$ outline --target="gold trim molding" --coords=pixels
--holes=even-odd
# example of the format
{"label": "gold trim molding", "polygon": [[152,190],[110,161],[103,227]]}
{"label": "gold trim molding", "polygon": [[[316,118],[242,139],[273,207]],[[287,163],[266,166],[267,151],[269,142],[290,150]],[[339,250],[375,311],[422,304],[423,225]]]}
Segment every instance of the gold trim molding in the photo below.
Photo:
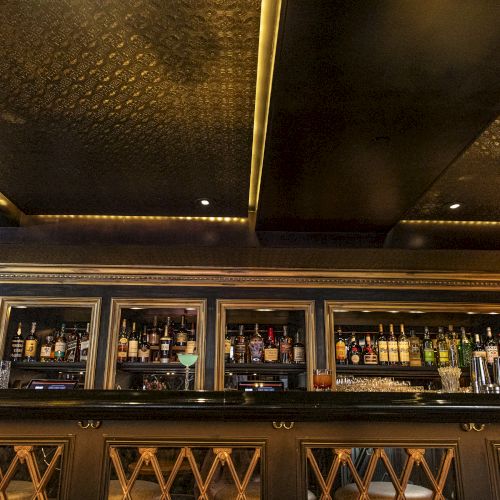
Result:
{"label": "gold trim molding", "polygon": [[53,297],[0,297],[0,359],[3,358],[8,329],[9,320],[12,308],[21,306],[28,308],[72,307],[77,308],[86,308],[91,309],[90,328],[90,342],[86,367],[84,389],[94,389],[98,341],[100,328],[99,327],[102,298],[92,297],[73,297],[69,298]]}
{"label": "gold trim molding", "polygon": [[47,284],[76,284],[186,286],[214,286],[316,288],[434,289],[439,290],[500,290],[500,272],[413,271],[347,270],[313,269],[235,268],[126,266],[100,266],[84,265],[76,266],[12,264],[0,265],[0,283]]}

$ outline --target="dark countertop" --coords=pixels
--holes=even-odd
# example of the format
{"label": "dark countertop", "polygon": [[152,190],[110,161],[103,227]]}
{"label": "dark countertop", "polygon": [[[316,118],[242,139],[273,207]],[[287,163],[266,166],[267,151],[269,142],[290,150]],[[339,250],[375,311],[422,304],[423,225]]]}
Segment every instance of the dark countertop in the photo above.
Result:
{"label": "dark countertop", "polygon": [[261,393],[192,391],[184,392],[153,392],[88,390],[76,391],[9,390],[0,390],[0,419],[54,419],[79,420],[86,419],[109,420],[134,420],[139,419],[172,420],[177,419],[227,421],[330,421],[339,420],[427,422],[486,423],[500,422],[500,395],[417,393],[323,393],[307,392]]}

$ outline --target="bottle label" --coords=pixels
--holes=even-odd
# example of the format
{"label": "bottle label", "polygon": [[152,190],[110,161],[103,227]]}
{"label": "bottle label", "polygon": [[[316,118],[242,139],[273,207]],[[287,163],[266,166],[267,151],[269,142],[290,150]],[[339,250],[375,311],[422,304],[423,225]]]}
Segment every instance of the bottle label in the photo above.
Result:
{"label": "bottle label", "polygon": [[400,362],[404,363],[408,363],[410,361],[409,352],[409,344],[407,341],[403,341],[398,343],[399,354]]}
{"label": "bottle label", "polygon": [[193,354],[196,350],[196,341],[192,340],[188,340],[186,346],[185,354]]}
{"label": "bottle label", "polygon": [[280,353],[285,354],[290,354],[292,350],[292,346],[290,341],[288,337],[287,340],[284,340],[280,342]]}
{"label": "bottle label", "polygon": [[181,331],[179,331],[176,336],[176,344],[179,345],[177,346],[186,345],[187,341],[187,332]]}
{"label": "bottle label", "polygon": [[276,362],[278,359],[278,349],[276,348],[265,348],[264,351],[264,361],[269,362]]}
{"label": "bottle label", "polygon": [[138,354],[139,359],[141,362],[145,362],[149,361],[150,355],[150,350],[151,349],[142,347],[143,348],[139,349]]}
{"label": "bottle label", "polygon": [[387,362],[389,361],[388,354],[388,348],[387,341],[379,341],[378,344],[378,351],[379,361],[382,362]]}
{"label": "bottle label", "polygon": [[351,358],[350,359],[352,364],[356,365],[359,364],[360,360],[360,356],[359,353],[356,352],[351,354]]}
{"label": "bottle label", "polygon": [[80,360],[83,361],[87,361],[88,357],[89,344],[89,340],[82,340],[81,343]]}
{"label": "bottle label", "polygon": [[439,363],[442,364],[449,363],[449,354],[448,350],[439,350]]}
{"label": "bottle label", "polygon": [[40,358],[43,359],[50,359],[52,350],[52,346],[50,345],[44,344],[46,345],[42,345],[40,351]]}
{"label": "bottle label", "polygon": [[66,342],[61,341],[57,341],[55,344],[55,350],[54,348],[55,354],[55,358],[58,359],[63,359],[65,355],[67,346]]}
{"label": "bottle label", "polygon": [[246,346],[243,340],[243,343],[237,343],[234,348],[234,352],[235,362],[240,363],[245,363]]}
{"label": "bottle label", "polygon": [[340,341],[336,343],[336,359],[339,361],[344,361],[346,358],[346,346],[344,342]]}
{"label": "bottle label", "polygon": [[262,359],[263,343],[262,339],[256,338],[252,338],[249,343],[249,347],[250,355],[252,361],[259,361]]}
{"label": "bottle label", "polygon": [[487,363],[489,364],[493,364],[495,356],[496,357],[498,357],[498,347],[494,345],[490,346],[486,346],[486,353]]}
{"label": "bottle label", "polygon": [[434,349],[431,347],[427,348],[424,348],[424,361],[427,363],[434,363]]}
{"label": "bottle label", "polygon": [[370,354],[365,354],[363,360],[364,360],[364,364],[371,365],[376,365],[378,361],[377,356],[375,353],[368,353]]}
{"label": "bottle label", "polygon": [[388,358],[389,362],[398,362],[399,360],[398,349],[398,345],[397,341],[387,341],[388,351]]}
{"label": "bottle label", "polygon": [[11,355],[12,359],[21,359],[23,354],[24,341],[21,339],[16,340],[15,338],[12,343],[12,353]]}
{"label": "bottle label", "polygon": [[224,344],[224,351],[226,355],[229,355],[231,351],[231,339],[227,338],[226,337]]}
{"label": "bottle label", "polygon": [[35,358],[37,349],[37,340],[26,340],[25,345],[25,356],[28,357]]}
{"label": "bottle label", "polygon": [[294,346],[293,351],[293,358],[295,363],[301,363],[305,362],[305,348],[301,346]]}
{"label": "bottle label", "polygon": [[138,341],[136,340],[130,340],[128,344],[128,357],[137,357],[138,355]]}

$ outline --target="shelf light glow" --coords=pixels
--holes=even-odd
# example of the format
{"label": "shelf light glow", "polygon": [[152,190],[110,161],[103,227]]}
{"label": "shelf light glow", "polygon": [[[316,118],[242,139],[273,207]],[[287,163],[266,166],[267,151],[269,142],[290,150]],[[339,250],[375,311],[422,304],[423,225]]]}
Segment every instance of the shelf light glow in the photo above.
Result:
{"label": "shelf light glow", "polygon": [[399,222],[406,224],[422,224],[445,225],[476,225],[493,226],[500,225],[500,221],[485,221],[457,220],[408,220],[404,219]]}
{"label": "shelf light glow", "polygon": [[98,220],[134,221],[168,221],[172,220],[189,221],[219,222],[226,223],[247,223],[249,218],[243,217],[213,216],[157,216],[135,215],[101,215],[79,214],[41,214],[29,216],[35,219],[42,220]]}

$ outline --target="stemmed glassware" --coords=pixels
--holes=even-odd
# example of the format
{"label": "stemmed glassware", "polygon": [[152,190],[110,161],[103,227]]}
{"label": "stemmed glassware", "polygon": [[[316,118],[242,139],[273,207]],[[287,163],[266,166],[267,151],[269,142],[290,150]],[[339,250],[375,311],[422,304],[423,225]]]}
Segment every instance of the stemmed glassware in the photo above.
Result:
{"label": "stemmed glassware", "polygon": [[193,365],[197,362],[198,358],[198,354],[193,354],[179,353],[178,358],[181,363],[181,364],[185,366],[185,385],[184,390],[189,390],[189,367]]}

